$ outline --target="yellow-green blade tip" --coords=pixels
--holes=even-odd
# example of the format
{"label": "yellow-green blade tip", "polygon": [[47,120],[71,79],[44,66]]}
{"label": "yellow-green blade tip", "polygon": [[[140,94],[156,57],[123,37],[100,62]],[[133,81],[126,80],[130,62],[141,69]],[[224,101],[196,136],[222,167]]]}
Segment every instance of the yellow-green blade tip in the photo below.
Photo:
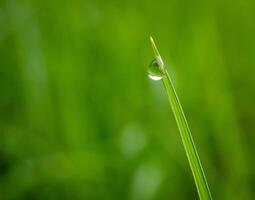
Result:
{"label": "yellow-green blade tip", "polygon": [[160,56],[159,52],[156,46],[153,38],[152,37],[151,35],[150,38],[151,43],[155,56]]}

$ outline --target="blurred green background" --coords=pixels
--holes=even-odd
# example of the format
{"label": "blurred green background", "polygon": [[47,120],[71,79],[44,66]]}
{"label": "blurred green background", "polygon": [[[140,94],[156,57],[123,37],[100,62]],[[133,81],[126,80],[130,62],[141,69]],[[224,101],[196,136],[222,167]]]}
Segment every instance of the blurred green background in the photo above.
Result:
{"label": "blurred green background", "polygon": [[95,0],[61,1],[57,0],[0,0],[0,200],[52,200],[56,199],[89,200],[111,200],[115,199],[136,200],[199,199],[177,128],[161,82],[148,80],[147,67],[153,57],[149,36],[153,36],[166,63],[171,74],[188,120],[214,199],[230,200],[237,199],[255,199],[255,115],[255,11],[255,2],[251,0],[222,0],[210,1],[160,0],[156,1],[114,0],[105,1]]}

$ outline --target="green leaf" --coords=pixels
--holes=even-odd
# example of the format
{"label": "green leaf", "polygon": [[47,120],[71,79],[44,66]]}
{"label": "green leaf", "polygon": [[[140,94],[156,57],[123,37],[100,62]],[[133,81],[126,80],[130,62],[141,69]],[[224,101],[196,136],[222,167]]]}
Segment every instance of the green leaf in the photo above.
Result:
{"label": "green leaf", "polygon": [[163,83],[168,96],[169,101],[176,121],[181,137],[182,141],[189,163],[194,179],[199,196],[201,200],[208,200],[212,199],[205,175],[198,155],[192,136],[185,116],[181,105],[176,92],[174,86],[168,73],[164,65],[161,57],[152,37],[150,37],[151,42],[155,57],[162,61],[158,63],[159,69],[161,73]]}

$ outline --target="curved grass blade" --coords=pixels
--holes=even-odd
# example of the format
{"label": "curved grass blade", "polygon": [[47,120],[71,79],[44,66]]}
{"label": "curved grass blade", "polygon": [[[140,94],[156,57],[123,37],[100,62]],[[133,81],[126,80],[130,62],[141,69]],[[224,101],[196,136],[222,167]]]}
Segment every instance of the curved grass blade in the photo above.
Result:
{"label": "curved grass blade", "polygon": [[[211,200],[212,198],[210,192],[204,172],[197,152],[192,136],[181,105],[176,92],[174,86],[168,73],[164,66],[163,61],[159,63],[159,65],[163,83],[168,96],[169,101],[181,136],[182,141],[189,163],[194,179],[199,196],[201,200]],[[150,37],[151,42],[154,53],[156,58],[159,57],[161,61],[162,60],[160,56],[159,52],[154,42],[152,37]]]}

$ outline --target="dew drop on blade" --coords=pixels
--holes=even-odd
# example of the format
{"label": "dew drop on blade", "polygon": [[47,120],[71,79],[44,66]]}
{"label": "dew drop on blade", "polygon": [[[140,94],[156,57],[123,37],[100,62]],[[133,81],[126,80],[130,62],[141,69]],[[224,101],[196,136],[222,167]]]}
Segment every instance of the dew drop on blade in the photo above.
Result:
{"label": "dew drop on blade", "polygon": [[155,57],[150,64],[148,70],[148,75],[150,79],[157,81],[162,79],[162,72],[161,72],[159,64],[157,59]]}

